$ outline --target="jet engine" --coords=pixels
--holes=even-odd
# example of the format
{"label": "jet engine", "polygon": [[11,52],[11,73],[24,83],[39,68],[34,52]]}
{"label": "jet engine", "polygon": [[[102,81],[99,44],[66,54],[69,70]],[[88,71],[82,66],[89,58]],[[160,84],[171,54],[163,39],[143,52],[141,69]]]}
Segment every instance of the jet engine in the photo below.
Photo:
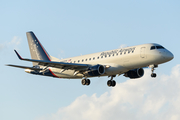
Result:
{"label": "jet engine", "polygon": [[134,79],[142,77],[144,74],[144,70],[141,68],[137,69],[134,69],[129,71],[124,74],[125,77],[130,77],[128,78]]}
{"label": "jet engine", "polygon": [[91,67],[87,70],[89,70],[88,73],[89,76],[97,76],[101,75],[105,73],[105,69],[104,66],[100,65],[96,65]]}

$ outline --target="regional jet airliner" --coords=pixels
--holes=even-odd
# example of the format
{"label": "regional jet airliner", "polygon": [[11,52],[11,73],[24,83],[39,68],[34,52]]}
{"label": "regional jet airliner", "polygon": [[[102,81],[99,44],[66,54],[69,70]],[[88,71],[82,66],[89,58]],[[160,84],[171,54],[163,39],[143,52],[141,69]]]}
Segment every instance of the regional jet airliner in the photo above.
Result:
{"label": "regional jet airliner", "polygon": [[116,81],[112,79],[118,75],[123,75],[132,79],[141,78],[144,74],[144,67],[150,67],[152,72],[151,77],[156,77],[156,73],[154,73],[155,68],[160,64],[170,61],[174,58],[173,54],[162,46],[158,44],[153,43],[140,45],[129,47],[96,53],[63,59],[58,59],[49,55],[48,53],[37,38],[33,32],[26,32],[27,37],[30,51],[31,55],[31,59],[22,58],[15,49],[15,52],[20,60],[32,62],[33,66],[34,67],[30,67],[17,65],[8,64],[8,66],[16,67],[25,69],[25,72],[37,75],[49,76],[58,78],[77,79],[82,79],[81,81],[82,85],[90,85],[90,77],[98,77],[105,76],[112,77],[107,82],[108,87],[113,87],[116,85]]}

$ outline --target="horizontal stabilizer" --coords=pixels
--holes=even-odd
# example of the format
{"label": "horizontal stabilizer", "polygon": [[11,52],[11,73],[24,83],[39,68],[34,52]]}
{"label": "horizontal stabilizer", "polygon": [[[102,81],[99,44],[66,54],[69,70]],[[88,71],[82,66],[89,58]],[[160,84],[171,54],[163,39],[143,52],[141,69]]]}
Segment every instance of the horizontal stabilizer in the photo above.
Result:
{"label": "horizontal stabilizer", "polygon": [[23,66],[15,65],[8,64],[5,66],[8,66],[20,68],[33,70],[41,70],[43,69],[32,67]]}

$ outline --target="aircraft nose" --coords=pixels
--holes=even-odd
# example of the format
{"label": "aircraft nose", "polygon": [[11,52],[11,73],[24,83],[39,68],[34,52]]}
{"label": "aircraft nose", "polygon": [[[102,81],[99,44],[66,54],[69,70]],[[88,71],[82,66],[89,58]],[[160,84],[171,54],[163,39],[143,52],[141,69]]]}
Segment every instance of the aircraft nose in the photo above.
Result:
{"label": "aircraft nose", "polygon": [[167,51],[165,55],[164,53],[164,58],[168,60],[169,61],[173,59],[174,57],[174,55],[169,51]]}

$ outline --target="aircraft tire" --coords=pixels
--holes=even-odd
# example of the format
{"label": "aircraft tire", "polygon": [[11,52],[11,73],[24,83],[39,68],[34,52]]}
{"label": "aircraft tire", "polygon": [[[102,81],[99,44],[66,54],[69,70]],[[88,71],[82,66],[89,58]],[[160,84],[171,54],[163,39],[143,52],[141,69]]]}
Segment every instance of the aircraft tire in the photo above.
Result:
{"label": "aircraft tire", "polygon": [[153,78],[155,78],[157,76],[156,73],[152,73],[151,76]]}
{"label": "aircraft tire", "polygon": [[116,81],[112,80],[111,83],[112,81],[111,86],[114,87],[116,86]]}
{"label": "aircraft tire", "polygon": [[86,79],[82,79],[81,81],[82,85],[86,85],[87,81],[86,83]]}
{"label": "aircraft tire", "polygon": [[86,79],[86,85],[90,85],[90,80],[88,79]]}
{"label": "aircraft tire", "polygon": [[108,80],[107,83],[108,86],[111,87],[115,87],[116,85],[116,81],[112,80]]}
{"label": "aircraft tire", "polygon": [[108,80],[107,83],[108,87],[111,87],[112,83],[111,80]]}

